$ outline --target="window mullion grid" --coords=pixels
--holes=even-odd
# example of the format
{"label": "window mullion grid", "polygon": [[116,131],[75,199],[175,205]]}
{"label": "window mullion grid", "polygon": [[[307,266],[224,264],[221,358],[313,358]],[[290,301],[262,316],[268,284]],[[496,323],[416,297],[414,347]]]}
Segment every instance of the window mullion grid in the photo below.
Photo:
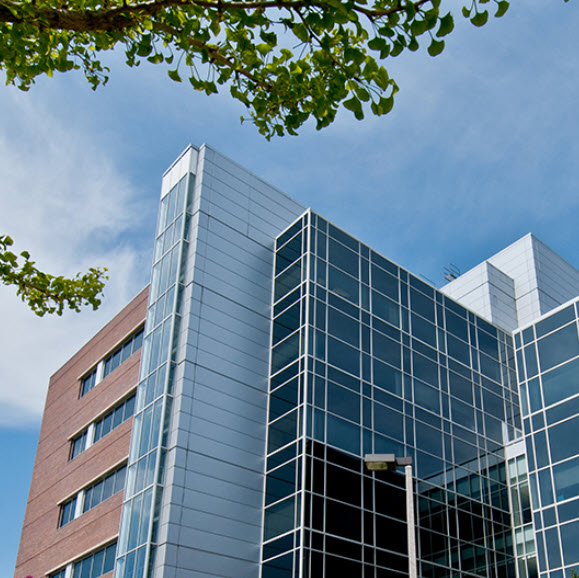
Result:
{"label": "window mullion grid", "polygon": [[[145,547],[144,570],[143,576],[148,576],[152,560],[153,539],[152,532],[156,519],[161,513],[156,511],[160,507],[163,488],[159,483],[159,478],[163,449],[162,444],[165,431],[168,427],[172,397],[168,392],[169,384],[172,374],[171,367],[173,360],[174,341],[179,337],[175,334],[177,315],[176,309],[177,303],[176,297],[172,304],[168,347],[165,358],[159,360],[154,370],[142,372],[139,388],[146,388],[146,378],[166,362],[167,366],[164,377],[160,426],[155,443],[150,445],[148,450],[144,456],[138,456],[138,448],[136,444],[140,445],[140,438],[131,440],[131,452],[134,456],[132,466],[137,464],[139,460],[155,451],[155,464],[152,485],[144,486],[139,492],[127,499],[123,505],[123,519],[129,525],[131,518],[129,508],[133,508],[135,498],[139,495],[145,495],[146,490],[152,489],[149,522],[145,538],[141,537],[135,549],[128,550],[116,559],[126,560],[128,554],[133,550],[137,552],[140,547]],[[183,197],[183,205],[173,221],[177,220],[180,215],[184,216],[182,220],[178,240],[166,254],[178,247],[178,259],[176,269],[176,278],[169,281],[166,290],[160,295],[156,296],[155,304],[174,283],[178,284],[186,258],[185,254],[189,247],[189,243],[184,240],[184,231],[187,221],[185,217],[187,212],[189,192],[194,175],[189,172],[185,177],[185,193]],[[148,408],[149,404],[135,413],[142,414]],[[147,316],[147,321],[151,315],[152,304],[149,305]],[[124,578],[120,572],[116,571],[117,578]],[[129,528],[125,525],[124,530],[128,534]],[[148,329],[148,335],[152,335],[152,329]],[[147,328],[153,323],[149,322],[145,324]],[[137,448],[133,452],[133,446]]]}
{"label": "window mullion grid", "polygon": [[303,266],[306,275],[305,294],[302,299],[302,306],[305,310],[303,317],[305,321],[305,329],[302,334],[302,346],[301,355],[305,362],[305,366],[301,378],[300,394],[298,401],[301,405],[301,428],[298,439],[298,451],[302,451],[297,460],[301,462],[300,485],[296,494],[300,498],[299,529],[300,541],[298,551],[300,555],[294,556],[294,577],[303,578],[304,567],[301,562],[304,558],[305,528],[305,500],[307,466],[306,451],[306,434],[308,427],[308,390],[310,386],[309,355],[309,341],[311,336],[310,327],[310,309],[312,305],[313,283],[310,269],[313,262],[312,247],[312,212],[308,211],[304,230],[306,234],[305,239],[305,247],[302,247],[302,254],[305,254],[305,262]]}

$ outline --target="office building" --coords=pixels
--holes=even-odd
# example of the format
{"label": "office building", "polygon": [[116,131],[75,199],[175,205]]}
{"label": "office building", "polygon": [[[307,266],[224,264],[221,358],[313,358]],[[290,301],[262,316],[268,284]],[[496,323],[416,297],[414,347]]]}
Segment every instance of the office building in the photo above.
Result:
{"label": "office building", "polygon": [[[530,234],[439,291],[210,148],[188,148],[164,175],[150,286],[51,379],[16,572],[54,578],[143,577],[315,578],[336,575],[368,578],[434,577],[561,578],[578,564],[579,493],[573,480],[577,461],[577,385],[572,378],[579,351],[575,304],[567,302],[579,295],[579,272]],[[42,541],[36,538],[38,520],[43,524]]]}

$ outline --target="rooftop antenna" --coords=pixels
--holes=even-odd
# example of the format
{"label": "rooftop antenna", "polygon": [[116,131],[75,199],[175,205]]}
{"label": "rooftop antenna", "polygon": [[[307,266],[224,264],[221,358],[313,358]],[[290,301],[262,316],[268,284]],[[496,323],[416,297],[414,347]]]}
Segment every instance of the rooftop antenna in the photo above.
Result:
{"label": "rooftop antenna", "polygon": [[461,274],[460,270],[457,266],[452,263],[450,263],[443,268],[444,279],[449,282],[450,282],[458,278]]}

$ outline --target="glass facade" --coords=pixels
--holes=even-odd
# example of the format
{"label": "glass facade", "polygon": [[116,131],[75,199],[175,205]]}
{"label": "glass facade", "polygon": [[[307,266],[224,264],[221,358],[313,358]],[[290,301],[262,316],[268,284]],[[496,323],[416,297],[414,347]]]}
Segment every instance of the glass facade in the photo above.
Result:
{"label": "glass facade", "polygon": [[195,176],[189,172],[162,198],[157,230],[148,309],[143,342],[143,348],[128,469],[115,570],[116,578],[141,578],[150,575],[153,568],[164,482],[165,458],[171,414],[173,385],[183,286],[183,278],[188,246],[188,234]]}
{"label": "glass facade", "polygon": [[508,460],[508,469],[510,492],[515,554],[517,559],[518,578],[538,578],[538,571],[536,553],[536,546],[533,527],[526,456],[522,454]]}
{"label": "glass facade", "polygon": [[[266,578],[567,578],[579,563],[579,296],[579,272],[530,234],[438,290],[205,145],[186,149],[164,175],[145,325],[131,305],[131,320],[121,341],[116,329],[106,354],[74,380],[73,397],[89,394],[82,402],[88,416],[66,433],[71,461],[96,444],[96,448],[66,467],[76,469],[111,449],[112,461],[74,487],[65,484],[53,524],[65,539],[84,523],[92,524],[103,501],[124,489],[120,528],[52,564],[43,574],[56,578],[95,577],[114,569],[115,578],[163,578],[205,576]],[[130,371],[101,388],[97,385],[140,348],[140,372],[136,388]],[[128,428],[100,441],[133,416],[130,450],[122,455],[115,453]],[[380,454],[400,459],[398,469],[373,471],[367,465]],[[94,404],[101,393],[108,401]]]}
{"label": "glass facade", "polygon": [[538,563],[541,577],[561,578],[579,566],[579,338],[577,322],[578,302],[575,301],[542,318],[533,325],[515,333],[516,352],[520,387],[534,526],[536,534]]}
{"label": "glass facade", "polygon": [[521,424],[512,338],[314,214],[308,212],[278,237],[276,244],[264,521],[262,578],[345,575],[377,578],[409,575],[404,476],[395,472],[368,472],[363,461],[365,454],[384,453],[413,457],[419,577],[489,576],[504,577],[516,576],[504,444],[520,436]]}

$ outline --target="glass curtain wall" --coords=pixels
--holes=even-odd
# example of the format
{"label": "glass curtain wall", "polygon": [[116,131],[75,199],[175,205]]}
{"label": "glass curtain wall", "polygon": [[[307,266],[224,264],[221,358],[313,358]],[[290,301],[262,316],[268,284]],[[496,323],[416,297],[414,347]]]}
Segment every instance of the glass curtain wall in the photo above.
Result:
{"label": "glass curtain wall", "polygon": [[115,571],[115,578],[141,578],[150,576],[153,566],[164,480],[164,463],[171,416],[173,382],[183,287],[183,275],[188,246],[188,238],[195,175],[187,174],[162,199],[155,243],[152,274],[139,381],[126,484]]}
{"label": "glass curtain wall", "polygon": [[579,566],[579,427],[579,336],[577,323],[578,303],[574,302],[562,308],[515,335],[517,362],[521,393],[534,525],[536,533],[540,577],[563,578]]}
{"label": "glass curtain wall", "polygon": [[338,575],[393,578],[408,575],[404,478],[396,472],[367,473],[362,462],[366,453],[389,453],[414,459],[419,576],[435,578],[464,576],[515,577],[504,444],[520,435],[520,416],[511,337],[479,318],[310,211],[278,237],[276,245],[262,578],[318,577]]}
{"label": "glass curtain wall", "polygon": [[515,554],[517,558],[517,568],[518,578],[539,578],[536,554],[536,547],[532,517],[527,464],[525,455],[520,455],[508,460],[508,470],[510,491]]}

